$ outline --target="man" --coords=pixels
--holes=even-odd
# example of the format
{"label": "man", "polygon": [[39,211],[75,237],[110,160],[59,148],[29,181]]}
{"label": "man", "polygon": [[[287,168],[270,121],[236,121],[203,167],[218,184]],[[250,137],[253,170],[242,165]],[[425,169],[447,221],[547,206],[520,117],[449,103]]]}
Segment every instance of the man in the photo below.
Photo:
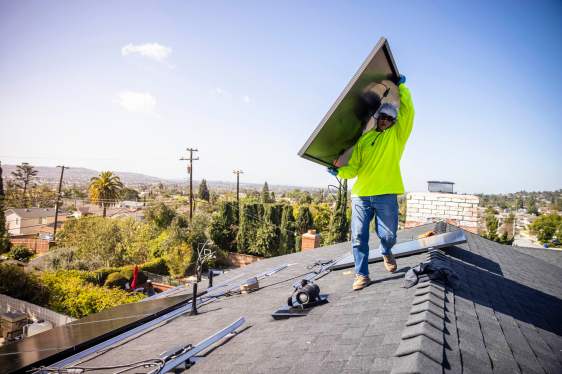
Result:
{"label": "man", "polygon": [[400,95],[400,107],[399,111],[391,103],[383,103],[375,116],[376,126],[371,130],[362,135],[355,146],[348,165],[340,167],[331,167],[327,170],[332,174],[344,179],[358,178],[352,190],[352,246],[355,263],[355,270],[356,276],[353,285],[353,290],[359,290],[370,284],[368,264],[369,249],[368,244],[370,223],[374,216],[376,220],[376,232],[380,240],[380,245],[379,249],[383,257],[385,268],[390,272],[396,271],[397,265],[391,250],[396,241],[396,234],[398,223],[398,208],[397,195],[405,193],[400,170],[400,160],[413,126],[414,112],[413,104],[409,90],[405,85],[405,77],[401,75],[398,83]]}

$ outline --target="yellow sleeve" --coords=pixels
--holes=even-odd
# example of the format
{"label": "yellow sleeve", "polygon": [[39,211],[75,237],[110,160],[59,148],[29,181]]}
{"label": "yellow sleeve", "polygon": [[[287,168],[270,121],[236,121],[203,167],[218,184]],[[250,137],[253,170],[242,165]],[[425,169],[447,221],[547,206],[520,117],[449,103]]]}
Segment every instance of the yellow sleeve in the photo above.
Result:
{"label": "yellow sleeve", "polygon": [[400,100],[400,106],[397,121],[395,126],[400,144],[404,146],[409,137],[413,127],[414,115],[415,113],[412,99],[410,91],[404,83],[399,86]]}
{"label": "yellow sleeve", "polygon": [[347,165],[339,168],[338,171],[338,177],[345,179],[351,179],[357,176],[358,172],[361,162],[361,148],[359,140],[354,147],[351,157]]}

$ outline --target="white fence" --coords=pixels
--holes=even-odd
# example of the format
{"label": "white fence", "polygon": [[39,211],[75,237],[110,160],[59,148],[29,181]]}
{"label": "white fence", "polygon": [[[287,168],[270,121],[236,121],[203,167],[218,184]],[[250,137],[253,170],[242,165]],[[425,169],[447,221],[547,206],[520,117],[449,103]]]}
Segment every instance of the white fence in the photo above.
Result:
{"label": "white fence", "polygon": [[18,311],[27,314],[31,318],[38,320],[50,321],[54,326],[61,326],[75,320],[74,318],[58,313],[46,308],[24,301],[10,297],[6,295],[0,294],[0,312]]}

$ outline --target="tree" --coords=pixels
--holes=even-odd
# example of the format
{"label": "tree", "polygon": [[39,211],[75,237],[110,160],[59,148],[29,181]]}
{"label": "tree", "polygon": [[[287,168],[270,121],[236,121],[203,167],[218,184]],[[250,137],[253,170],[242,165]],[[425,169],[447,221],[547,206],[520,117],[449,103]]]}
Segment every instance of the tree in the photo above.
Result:
{"label": "tree", "polygon": [[175,211],[163,203],[158,203],[158,204],[149,208],[145,212],[145,217],[146,221],[153,224],[160,230],[168,228],[171,224],[176,215]]}
{"label": "tree", "polygon": [[27,206],[26,195],[28,187],[32,184],[33,180],[38,172],[34,167],[27,163],[23,163],[17,166],[16,169],[12,174],[15,180],[16,187],[22,189],[22,196],[21,200],[22,200],[24,206]]}
{"label": "tree", "polygon": [[270,257],[271,256],[275,256],[279,254],[280,240],[280,228],[282,217],[282,212],[283,206],[279,204],[264,204],[263,208],[263,219],[261,220],[261,224],[258,228],[256,234],[256,239],[251,248],[253,252],[262,256]]}
{"label": "tree", "polygon": [[263,216],[264,206],[260,203],[243,203],[240,208],[240,221],[236,240],[237,242],[237,250],[241,253],[252,253],[252,249],[255,243],[257,230],[261,225],[261,221]]}
{"label": "tree", "polygon": [[490,213],[486,214],[485,218],[487,233],[486,237],[491,240],[495,241],[498,237],[497,232],[498,226],[499,228],[499,223],[497,219],[494,214]]}
{"label": "tree", "polygon": [[138,201],[139,199],[139,192],[136,190],[131,188],[125,187],[121,190],[120,195],[120,199],[130,201]]}
{"label": "tree", "polygon": [[262,203],[271,203],[272,201],[268,185],[267,181],[266,181],[263,186],[261,194],[261,199]]}
{"label": "tree", "polygon": [[235,202],[222,202],[219,207],[219,211],[213,214],[209,230],[211,240],[221,249],[229,251],[234,251],[236,248],[236,237],[238,230],[238,220],[237,207]]}
{"label": "tree", "polygon": [[108,206],[114,205],[120,195],[121,190],[123,189],[123,185],[119,177],[108,171],[104,171],[97,177],[92,177],[90,181],[89,190],[89,197],[92,202],[97,204],[103,208],[103,217],[106,217],[106,210]]}
{"label": "tree", "polygon": [[293,209],[291,205],[284,205],[282,209],[282,215],[280,227],[279,250],[280,255],[286,254],[294,252],[295,246],[295,219],[293,213]]}
{"label": "tree", "polygon": [[89,269],[104,267],[120,266],[124,265],[125,252],[122,245],[123,239],[121,231],[117,220],[107,220],[101,217],[87,217],[74,220],[68,220],[65,224],[60,234],[57,234],[57,244],[62,248],[76,248],[76,257],[87,263]]}
{"label": "tree", "polygon": [[538,217],[529,227],[530,231],[534,234],[541,243],[548,243],[552,241],[555,237],[558,241],[562,240],[562,216],[555,213],[544,215]]}
{"label": "tree", "polygon": [[206,180],[204,179],[203,178],[201,182],[199,185],[198,197],[201,199],[206,201],[209,202],[210,198],[210,194],[208,189]]}
{"label": "tree", "polygon": [[536,200],[534,196],[531,196],[527,201],[526,208],[528,213],[530,214],[539,215],[539,212],[537,207]]}
{"label": "tree", "polygon": [[505,233],[509,236],[510,234],[513,238],[514,234],[515,216],[515,215],[512,211],[504,221],[504,228],[503,226],[504,233]]}
{"label": "tree", "polygon": [[347,240],[347,236],[349,229],[349,221],[347,215],[347,180],[344,180],[339,188],[335,207],[333,215],[331,221],[330,225],[329,240],[330,243],[339,243]]}
{"label": "tree", "polygon": [[312,215],[308,206],[301,206],[299,209],[298,215],[296,223],[296,246],[297,250],[301,250],[301,236],[305,233],[310,229],[314,227],[314,223]]}
{"label": "tree", "polygon": [[30,201],[32,206],[39,207],[52,207],[56,204],[57,198],[57,192],[53,189],[47,185],[39,185],[30,189],[29,195]]}
{"label": "tree", "polygon": [[10,243],[7,230],[6,229],[6,225],[5,214],[4,212],[5,208],[4,204],[5,198],[3,183],[1,163],[0,166],[0,254],[10,251]]}

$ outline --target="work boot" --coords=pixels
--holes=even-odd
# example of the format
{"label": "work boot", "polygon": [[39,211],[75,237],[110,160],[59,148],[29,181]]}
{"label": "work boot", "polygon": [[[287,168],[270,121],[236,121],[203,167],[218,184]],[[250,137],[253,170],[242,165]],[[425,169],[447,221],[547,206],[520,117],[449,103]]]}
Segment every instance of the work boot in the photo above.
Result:
{"label": "work boot", "polygon": [[371,281],[369,277],[358,274],[356,274],[354,282],[352,286],[353,290],[360,290],[366,287],[370,284]]}
{"label": "work boot", "polygon": [[397,264],[395,259],[393,255],[391,254],[387,255],[383,255],[384,265],[387,271],[391,272],[391,273],[395,272],[397,268]]}

